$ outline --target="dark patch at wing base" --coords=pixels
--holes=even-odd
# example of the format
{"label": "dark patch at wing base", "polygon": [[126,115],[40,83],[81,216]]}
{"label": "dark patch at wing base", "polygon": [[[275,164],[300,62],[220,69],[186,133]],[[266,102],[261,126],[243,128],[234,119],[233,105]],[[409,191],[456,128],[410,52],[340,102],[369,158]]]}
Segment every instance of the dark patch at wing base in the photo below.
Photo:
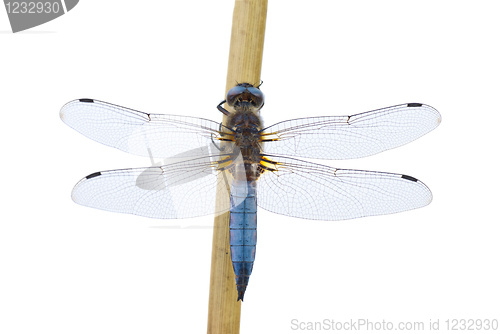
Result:
{"label": "dark patch at wing base", "polygon": [[407,175],[401,175],[402,178],[408,180],[415,182],[416,182],[419,180],[415,178]]}
{"label": "dark patch at wing base", "polygon": [[90,179],[101,175],[101,172],[96,172],[91,174],[87,176],[86,175],[86,179]]}

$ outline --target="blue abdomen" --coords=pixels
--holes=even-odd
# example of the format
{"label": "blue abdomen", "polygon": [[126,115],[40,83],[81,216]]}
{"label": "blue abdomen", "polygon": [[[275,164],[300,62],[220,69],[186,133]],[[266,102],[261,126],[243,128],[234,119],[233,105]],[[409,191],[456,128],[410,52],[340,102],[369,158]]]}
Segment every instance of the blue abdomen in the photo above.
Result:
{"label": "blue abdomen", "polygon": [[231,251],[231,258],[236,278],[236,282],[238,293],[238,300],[242,300],[251,274],[255,257],[256,246],[257,210],[256,185],[254,181],[243,181],[233,180],[231,187],[231,203],[235,204],[230,211],[230,222],[229,220],[230,234],[229,240]]}

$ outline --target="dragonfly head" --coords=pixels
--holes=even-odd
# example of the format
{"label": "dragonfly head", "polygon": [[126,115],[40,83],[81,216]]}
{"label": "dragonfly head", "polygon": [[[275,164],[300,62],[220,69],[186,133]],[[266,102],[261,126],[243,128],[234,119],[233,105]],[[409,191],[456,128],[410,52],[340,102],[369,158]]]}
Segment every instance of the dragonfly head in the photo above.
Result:
{"label": "dragonfly head", "polygon": [[227,94],[226,100],[228,105],[236,109],[243,109],[253,111],[257,111],[261,109],[264,104],[264,95],[260,89],[248,83],[241,83],[236,86],[230,89]]}

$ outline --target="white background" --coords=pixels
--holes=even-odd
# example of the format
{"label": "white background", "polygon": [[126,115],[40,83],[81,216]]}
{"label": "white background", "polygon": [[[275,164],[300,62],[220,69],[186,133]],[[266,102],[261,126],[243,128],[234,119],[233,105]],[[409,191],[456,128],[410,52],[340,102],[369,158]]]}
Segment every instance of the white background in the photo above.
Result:
{"label": "white background", "polygon": [[[499,175],[498,170],[500,67],[498,1],[476,1],[273,1],[269,4],[262,76],[267,99],[263,114],[266,124],[296,117],[351,114],[401,103],[419,102],[432,105],[442,113],[443,122],[435,131],[404,147],[364,159],[325,163],[338,167],[404,173],[421,179],[433,190],[434,202],[426,208],[394,215],[337,222],[320,222],[295,219],[260,211],[257,258],[242,308],[241,333],[296,333],[290,321],[356,320],[425,322],[440,319],[443,333],[446,319],[500,319]],[[171,222],[106,212],[79,206],[70,200],[71,187],[81,178],[95,171],[149,165],[149,159],[131,156],[87,139],[61,122],[58,113],[62,105],[75,98],[94,98],[148,112],[197,116],[217,120],[222,117],[215,107],[224,95],[233,1],[98,1],[84,0],[65,16],[25,32],[12,35],[6,13],[0,9],[1,188],[0,263],[0,333],[202,333],[206,331],[212,236],[211,217]]]}

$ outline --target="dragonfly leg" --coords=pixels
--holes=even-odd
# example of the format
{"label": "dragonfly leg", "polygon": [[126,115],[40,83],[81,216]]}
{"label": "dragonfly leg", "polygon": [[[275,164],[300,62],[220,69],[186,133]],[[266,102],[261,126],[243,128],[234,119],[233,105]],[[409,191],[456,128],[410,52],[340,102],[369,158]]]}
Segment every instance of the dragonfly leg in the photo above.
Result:
{"label": "dragonfly leg", "polygon": [[214,137],[212,133],[211,136],[211,140],[215,148],[219,151],[223,151],[225,149],[223,149],[214,142],[213,137]]}
{"label": "dragonfly leg", "polygon": [[217,109],[223,113],[224,115],[229,116],[230,114],[230,112],[226,110],[226,109],[222,107],[222,104],[226,103],[226,100],[223,100],[217,107]]}

